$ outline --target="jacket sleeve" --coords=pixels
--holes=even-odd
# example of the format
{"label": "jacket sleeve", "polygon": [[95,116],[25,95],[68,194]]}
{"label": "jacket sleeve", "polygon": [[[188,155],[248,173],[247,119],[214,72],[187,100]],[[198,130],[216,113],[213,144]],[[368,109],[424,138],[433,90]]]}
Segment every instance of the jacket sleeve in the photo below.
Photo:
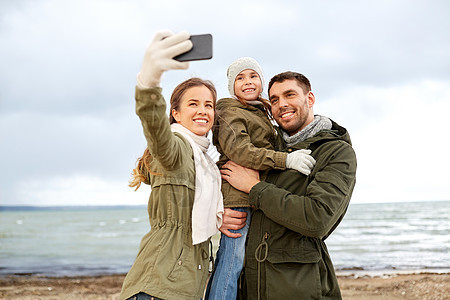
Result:
{"label": "jacket sleeve", "polygon": [[135,97],[136,103],[136,113],[140,119],[143,127],[144,135],[146,139],[148,148],[153,158],[159,161],[162,166],[168,170],[178,169],[183,163],[182,158],[181,139],[177,137],[172,133],[167,115],[166,114],[166,103],[161,93],[162,89],[158,87],[146,89],[141,89],[136,86],[136,93]]}
{"label": "jacket sleeve", "polygon": [[242,166],[256,170],[261,170],[278,169],[282,170],[286,169],[286,161],[287,153],[275,151],[268,149],[255,147],[251,141],[247,126],[246,120],[238,115],[233,109],[225,109],[220,112],[220,117],[218,121],[220,128],[217,138],[220,147],[227,158]]}
{"label": "jacket sleeve", "polygon": [[340,142],[340,144],[330,157],[318,158],[318,164],[320,163],[319,159],[328,160],[322,169],[311,175],[313,178],[306,187],[306,192],[304,195],[296,194],[272,184],[263,181],[254,186],[250,192],[249,199],[250,205],[254,206],[264,212],[265,216],[279,224],[303,235],[316,238],[323,238],[329,234],[342,217],[346,210],[355,184],[356,164],[356,156],[351,146],[344,142]]}

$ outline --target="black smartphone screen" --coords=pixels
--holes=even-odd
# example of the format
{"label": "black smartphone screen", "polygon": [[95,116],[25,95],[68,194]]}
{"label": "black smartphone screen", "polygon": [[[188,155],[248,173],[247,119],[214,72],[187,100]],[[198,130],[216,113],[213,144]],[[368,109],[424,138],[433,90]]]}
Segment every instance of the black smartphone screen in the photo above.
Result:
{"label": "black smartphone screen", "polygon": [[175,60],[182,61],[187,61],[204,60],[211,59],[213,55],[212,42],[212,34],[202,34],[200,35],[191,35],[190,38],[193,44],[193,48],[187,52],[174,57]]}

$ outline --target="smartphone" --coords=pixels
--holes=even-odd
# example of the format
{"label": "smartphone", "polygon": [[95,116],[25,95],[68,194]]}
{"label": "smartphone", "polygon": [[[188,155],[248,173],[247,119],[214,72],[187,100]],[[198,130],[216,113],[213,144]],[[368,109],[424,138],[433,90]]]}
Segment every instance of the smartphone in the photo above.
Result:
{"label": "smartphone", "polygon": [[175,60],[182,61],[187,61],[204,60],[211,59],[213,55],[212,42],[212,34],[202,34],[200,35],[191,35],[190,40],[192,41],[193,45],[192,49],[189,51],[174,57]]}

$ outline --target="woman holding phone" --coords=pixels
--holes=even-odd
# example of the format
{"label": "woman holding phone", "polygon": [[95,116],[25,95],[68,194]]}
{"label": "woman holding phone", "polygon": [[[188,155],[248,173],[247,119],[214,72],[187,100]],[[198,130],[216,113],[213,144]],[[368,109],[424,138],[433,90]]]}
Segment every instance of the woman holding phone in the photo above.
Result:
{"label": "woman holding phone", "polygon": [[152,189],[148,204],[148,209],[151,231],[143,237],[138,254],[124,281],[120,299],[202,299],[208,275],[210,253],[208,247],[211,236],[217,233],[222,221],[223,206],[220,188],[221,180],[220,173],[212,159],[206,153],[210,142],[206,136],[214,123],[216,96],[216,91],[212,83],[198,78],[191,78],[178,85],[174,90],[170,102],[170,122],[166,114],[166,105],[159,86],[161,76],[166,70],[188,68],[188,63],[176,61],[172,58],[193,48],[187,32],[175,34],[168,32],[161,32],[156,35],[145,54],[142,67],[137,79],[136,96],[136,111],[141,121],[147,143],[147,148],[134,170],[130,186],[138,188],[142,182],[150,184]]}

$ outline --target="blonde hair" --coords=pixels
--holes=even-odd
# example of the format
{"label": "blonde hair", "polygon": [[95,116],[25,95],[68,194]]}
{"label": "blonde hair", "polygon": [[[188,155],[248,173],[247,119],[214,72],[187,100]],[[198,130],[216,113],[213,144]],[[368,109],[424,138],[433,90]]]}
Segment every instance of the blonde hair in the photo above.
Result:
{"label": "blonde hair", "polygon": [[153,175],[162,175],[151,171],[149,166],[149,162],[152,156],[151,156],[150,152],[147,147],[143,154],[140,158],[137,159],[136,166],[132,171],[132,176],[130,180],[129,181],[129,187],[135,187],[135,192],[140,187],[142,182],[146,183],[147,184],[149,183],[149,179],[147,174],[145,173],[149,173]]}

